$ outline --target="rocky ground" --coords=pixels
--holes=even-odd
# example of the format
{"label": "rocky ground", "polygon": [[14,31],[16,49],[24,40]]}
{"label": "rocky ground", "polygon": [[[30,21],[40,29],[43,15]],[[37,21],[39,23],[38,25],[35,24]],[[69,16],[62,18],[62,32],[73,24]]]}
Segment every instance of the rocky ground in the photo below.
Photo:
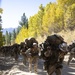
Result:
{"label": "rocky ground", "polygon": [[[47,75],[47,74],[43,69],[43,60],[39,60],[38,70],[38,74],[35,74],[33,70],[32,73],[29,73],[28,68],[28,64],[25,66],[22,62],[22,58],[19,58],[19,59],[16,63],[15,60],[9,57],[5,58],[4,57],[0,57],[0,75]],[[64,65],[62,72],[62,75],[75,75],[75,59],[71,62],[69,66],[67,64],[68,59],[68,55],[66,55],[64,61],[63,65]],[[55,75],[55,74],[54,73],[54,75]]]}

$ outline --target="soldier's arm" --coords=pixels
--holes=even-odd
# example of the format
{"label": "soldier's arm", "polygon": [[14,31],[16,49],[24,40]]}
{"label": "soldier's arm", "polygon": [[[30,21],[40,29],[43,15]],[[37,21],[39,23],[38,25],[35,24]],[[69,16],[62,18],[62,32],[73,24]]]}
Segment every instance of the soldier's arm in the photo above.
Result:
{"label": "soldier's arm", "polygon": [[42,49],[38,48],[38,55],[41,56],[41,50]]}
{"label": "soldier's arm", "polygon": [[26,54],[30,53],[31,49],[30,48],[24,53]]}

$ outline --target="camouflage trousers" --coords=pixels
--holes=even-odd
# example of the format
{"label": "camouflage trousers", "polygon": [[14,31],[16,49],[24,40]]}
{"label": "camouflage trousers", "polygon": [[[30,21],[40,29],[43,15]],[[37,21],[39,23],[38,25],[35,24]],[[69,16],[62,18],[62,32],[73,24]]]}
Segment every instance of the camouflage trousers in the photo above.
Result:
{"label": "camouflage trousers", "polygon": [[29,64],[29,69],[30,73],[32,70],[32,64],[34,68],[34,72],[37,73],[38,61],[39,57],[38,59],[38,56],[33,56],[32,58],[32,56],[28,58]]}
{"label": "camouflage trousers", "polygon": [[25,55],[23,55],[23,63],[25,66],[28,60],[28,57]]}
{"label": "camouflage trousers", "polygon": [[75,53],[70,53],[69,59],[67,64],[69,65],[73,57],[74,59],[75,57]]}
{"label": "camouflage trousers", "polygon": [[21,52],[22,58],[23,56],[23,61],[22,61],[25,66],[27,62],[27,58],[28,59],[26,54],[24,53],[26,52]]}
{"label": "camouflage trousers", "polygon": [[56,75],[61,75],[61,68],[57,68],[56,70],[56,65],[49,65],[48,69],[47,70],[48,75],[51,75],[55,72]]}

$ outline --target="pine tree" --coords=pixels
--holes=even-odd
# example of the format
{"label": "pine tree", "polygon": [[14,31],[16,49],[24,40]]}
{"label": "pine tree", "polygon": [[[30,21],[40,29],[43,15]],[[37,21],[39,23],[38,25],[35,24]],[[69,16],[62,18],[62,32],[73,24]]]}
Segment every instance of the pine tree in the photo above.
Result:
{"label": "pine tree", "polygon": [[12,35],[9,31],[9,36],[8,34],[9,39],[8,42],[10,46],[11,44],[11,35]]}
{"label": "pine tree", "polygon": [[16,43],[15,42],[16,37],[16,33],[15,28],[12,33],[11,40],[12,38],[12,44]]}
{"label": "pine tree", "polygon": [[9,45],[9,36],[8,31],[6,31],[5,38],[6,43],[4,44]]}
{"label": "pine tree", "polygon": [[28,18],[27,20],[26,16],[24,12],[22,18],[21,16],[21,21],[19,23],[21,26],[22,28],[23,26],[28,29]]}
{"label": "pine tree", "polygon": [[21,29],[21,28],[22,27],[18,26],[16,31],[16,35],[18,35]]}
{"label": "pine tree", "polygon": [[0,46],[4,45],[3,44],[3,40],[2,29],[2,23],[1,14],[0,16]]}

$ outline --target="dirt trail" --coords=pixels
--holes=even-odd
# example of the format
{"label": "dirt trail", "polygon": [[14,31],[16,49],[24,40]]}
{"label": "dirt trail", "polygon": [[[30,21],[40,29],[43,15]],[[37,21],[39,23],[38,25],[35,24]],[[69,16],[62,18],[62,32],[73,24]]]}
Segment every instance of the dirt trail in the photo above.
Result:
{"label": "dirt trail", "polygon": [[[0,57],[0,75],[47,75],[47,74],[43,69],[43,60],[39,60],[39,61],[38,65],[39,63],[38,68],[38,74],[35,74],[33,70],[32,73],[29,73],[28,68],[28,63],[26,66],[22,63],[22,59],[18,60],[18,62],[16,62],[11,58],[9,58],[9,57],[5,59],[6,58]],[[62,71],[62,75],[75,75],[75,61],[70,63],[69,67],[67,64],[68,56],[69,55],[66,55],[64,61],[64,66]],[[4,61],[5,61],[5,62],[4,63]],[[55,74],[54,73],[54,75],[55,75]]]}

